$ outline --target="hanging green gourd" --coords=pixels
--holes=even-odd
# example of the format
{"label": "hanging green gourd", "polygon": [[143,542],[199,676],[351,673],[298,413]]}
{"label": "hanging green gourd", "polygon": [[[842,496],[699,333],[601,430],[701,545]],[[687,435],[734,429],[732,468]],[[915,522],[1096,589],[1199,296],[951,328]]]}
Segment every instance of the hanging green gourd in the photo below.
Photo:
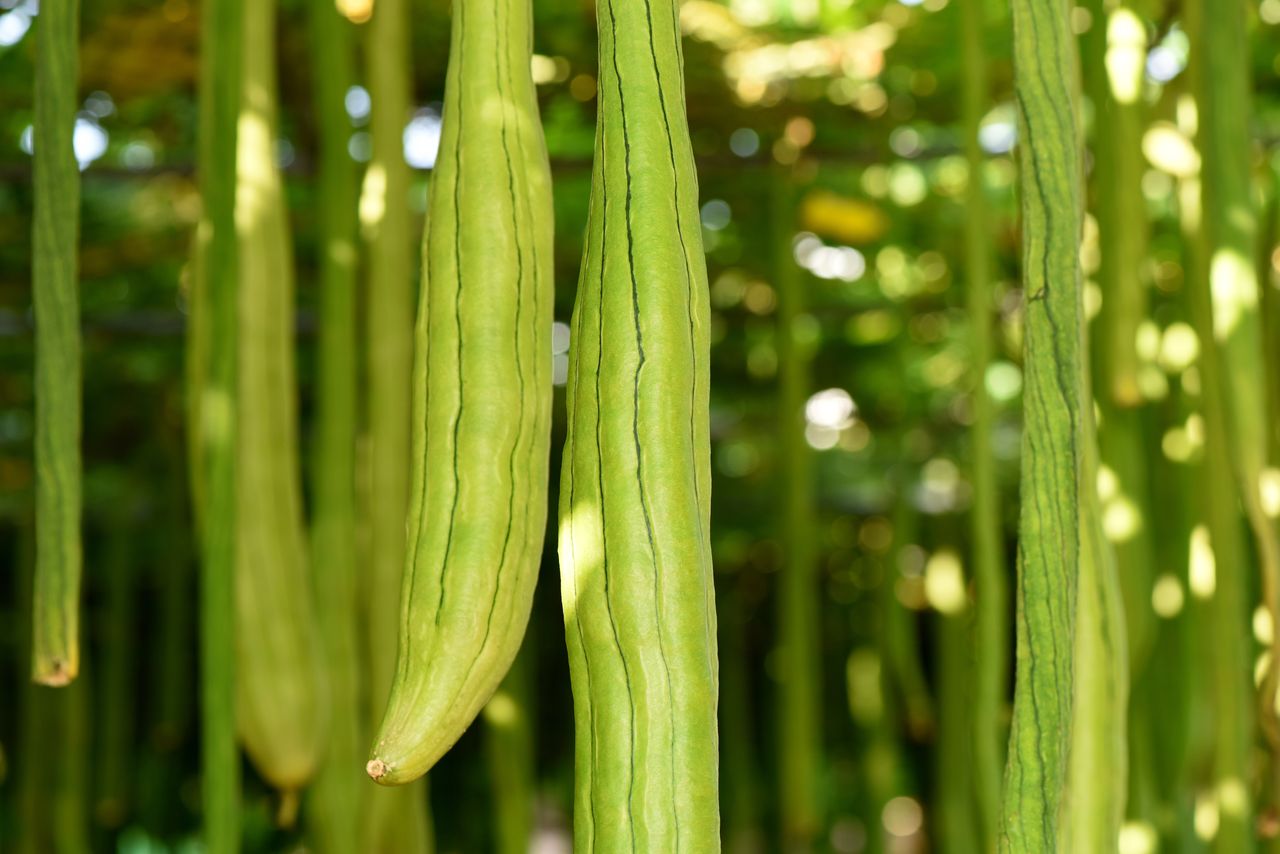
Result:
{"label": "hanging green gourd", "polygon": [[697,181],[685,112],[678,4],[673,0],[626,3],[604,0],[597,4],[600,79],[595,159],[585,254],[573,318],[568,389],[568,430],[561,481],[559,542],[563,603],[575,704],[575,851],[719,851],[716,623],[709,540],[710,493],[708,296],[699,218]]}
{"label": "hanging green gourd", "polygon": [[532,15],[529,0],[461,0],[455,5],[441,144],[431,186],[424,254],[424,282],[415,341],[412,484],[406,569],[400,614],[400,637],[397,667],[388,704],[366,770],[381,784],[401,784],[421,776],[457,741],[498,687],[519,648],[531,607],[545,524],[551,396],[552,212],[549,166],[542,137],[530,68]]}
{"label": "hanging green gourd", "polygon": [[240,761],[236,743],[235,696],[235,580],[237,445],[238,249],[235,218],[244,8],[241,0],[206,0],[201,7],[198,174],[202,207],[194,257],[186,351],[188,441],[193,515],[199,543],[199,648],[203,842],[210,854],[232,854],[240,849]]}
{"label": "hanging green gourd", "polygon": [[287,823],[298,792],[313,776],[325,747],[327,704],[321,701],[322,667],[320,642],[307,570],[300,485],[293,344],[293,287],[289,237],[282,183],[275,159],[276,143],[275,2],[245,5],[242,97],[238,141],[236,223],[239,240],[238,459],[236,513],[236,567],[237,721],[241,740],[259,772],[284,795],[281,818]]}
{"label": "hanging green gourd", "polygon": [[986,22],[983,0],[963,0],[959,5],[962,58],[962,98],[965,155],[969,174],[965,196],[964,257],[966,309],[970,325],[971,367],[969,386],[974,420],[970,432],[970,461],[973,490],[970,524],[975,595],[973,643],[974,665],[972,749],[982,851],[995,849],[998,834],[1009,677],[1009,609],[1008,570],[1005,558],[999,487],[993,446],[995,413],[985,382],[993,351],[994,285],[992,271],[993,246],[987,198],[986,161],[979,137],[982,118],[989,105],[989,81],[985,44]]}
{"label": "hanging green gourd", "polygon": [[1097,459],[1084,336],[1079,245],[1082,211],[1080,138],[1077,129],[1079,95],[1067,6],[1057,0],[1013,0],[1015,83],[1019,111],[1022,214],[1022,270],[1025,293],[1024,417],[1017,587],[1015,696],[1003,800],[1000,851],[1021,852],[1106,850],[1115,845],[1124,808],[1125,784],[1124,713],[1127,683],[1123,620],[1114,563],[1100,528],[1095,487]]}
{"label": "hanging green gourd", "polygon": [[351,125],[344,106],[344,98],[354,78],[355,41],[353,25],[340,15],[332,0],[312,0],[308,7],[311,43],[313,100],[317,124],[317,194],[319,262],[319,294],[316,410],[312,459],[313,507],[310,541],[317,612],[329,685],[330,733],[326,754],[310,792],[307,814],[311,841],[321,854],[352,854],[362,849],[360,831],[361,799],[367,786],[354,770],[364,752],[358,631],[356,518],[357,344],[357,268],[356,165],[346,149]]}
{"label": "hanging green gourd", "polygon": [[34,582],[32,678],[39,683],[56,686],[66,685],[77,676],[79,664],[79,609],[81,566],[81,349],[77,274],[80,180],[71,138],[76,119],[79,15],[79,0],[49,0],[42,6],[37,25],[34,142],[33,304],[35,324],[35,372],[36,568]]}

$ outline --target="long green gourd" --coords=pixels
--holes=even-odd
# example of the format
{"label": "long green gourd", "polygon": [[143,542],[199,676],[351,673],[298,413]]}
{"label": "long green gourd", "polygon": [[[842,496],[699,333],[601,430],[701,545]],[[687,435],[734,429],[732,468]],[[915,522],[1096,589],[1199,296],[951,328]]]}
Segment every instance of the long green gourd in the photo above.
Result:
{"label": "long green gourd", "polygon": [[[1212,691],[1211,789],[1216,800],[1226,795],[1231,802],[1229,809],[1219,808],[1219,826],[1214,841],[1214,851],[1247,854],[1256,849],[1254,793],[1248,783],[1255,761],[1256,720],[1248,625],[1250,607],[1247,540],[1241,517],[1233,468],[1223,350],[1214,333],[1214,308],[1210,288],[1210,231],[1205,225],[1203,182],[1208,175],[1192,174],[1179,179],[1180,217],[1188,261],[1187,307],[1200,342],[1198,363],[1205,442],[1204,460],[1199,467],[1199,513],[1208,534],[1208,550],[1201,549],[1199,569],[1194,541],[1192,545],[1192,580],[1211,576],[1213,585],[1193,584],[1191,593],[1199,600],[1205,598],[1206,645],[1212,652],[1209,681]],[[1193,45],[1188,73],[1197,89],[1204,85],[1205,57],[1194,47],[1205,45],[1203,17],[1214,12],[1198,2],[1186,5],[1184,23]],[[1180,110],[1180,130],[1196,139],[1202,164],[1206,158],[1205,137],[1192,126],[1186,110]]]}
{"label": "long green gourd", "polygon": [[109,519],[99,552],[104,583],[98,635],[101,653],[95,661],[98,703],[93,732],[95,755],[94,815],[98,823],[108,828],[119,828],[129,816],[134,804],[134,751],[137,730],[133,702],[140,688],[136,663],[136,619],[139,587],[135,565],[139,558],[135,544],[138,534],[127,512],[135,507],[137,500],[127,493]]}
{"label": "long green gourd", "polygon": [[1015,698],[1002,810],[1001,851],[1024,852],[1110,850],[1116,842],[1124,800],[1123,737],[1125,690],[1123,627],[1111,558],[1101,535],[1094,484],[1097,463],[1085,350],[1078,246],[1082,211],[1080,138],[1077,130],[1078,78],[1066,4],[1060,0],[1013,0],[1015,92],[1019,108],[1026,338],[1021,510],[1017,594]]}
{"label": "long green gourd", "polygon": [[233,854],[240,849],[240,777],[235,714],[235,558],[238,323],[238,251],[235,219],[238,134],[242,74],[243,0],[208,0],[201,6],[201,47],[199,93],[198,179],[203,206],[196,241],[187,366],[187,404],[193,502],[200,550],[199,595],[199,642],[203,841],[210,854]]}
{"label": "long green gourd", "polygon": [[[399,623],[381,615],[401,613],[401,594],[405,565],[405,524],[410,497],[411,401],[413,362],[413,254],[408,191],[412,176],[404,156],[402,137],[412,107],[409,4],[404,0],[377,0],[366,30],[365,65],[371,101],[372,156],[365,172],[359,210],[368,259],[365,317],[367,437],[362,508],[367,526],[368,572],[363,615],[367,676],[364,688],[369,729],[376,726],[384,710],[396,670]],[[432,849],[427,780],[394,791],[363,783],[364,838],[370,847],[414,854]],[[367,747],[369,733],[361,735]]]}
{"label": "long green gourd", "polygon": [[549,167],[540,128],[530,68],[532,14],[529,0],[462,0],[455,6],[441,146],[431,185],[415,352],[413,478],[397,672],[367,770],[381,784],[401,784],[421,776],[451,747],[495,691],[517,652],[528,619],[544,533],[551,395],[552,213]]}
{"label": "long green gourd", "polygon": [[778,576],[777,614],[781,678],[777,682],[780,722],[778,787],[784,848],[789,851],[809,849],[822,824],[817,791],[821,748],[821,695],[820,674],[821,648],[817,562],[814,546],[814,485],[811,453],[805,438],[805,404],[809,391],[812,349],[799,334],[807,304],[805,279],[793,256],[792,243],[796,229],[794,191],[789,167],[775,166],[771,176],[772,260],[778,297],[775,331],[779,370],[778,430],[781,464],[779,489],[784,560]]}
{"label": "long green gourd", "polygon": [[243,745],[263,777],[283,793],[281,819],[287,824],[298,792],[314,775],[326,743],[327,703],[323,701],[321,648],[307,568],[300,489],[293,346],[293,280],[283,187],[275,159],[276,121],[275,2],[247,3],[244,16],[243,82],[238,141],[236,214],[239,270],[238,472],[236,488],[236,569],[237,723]]}
{"label": "long green gourd", "polygon": [[1108,3],[1103,0],[1091,0],[1089,7],[1095,21],[1082,39],[1086,88],[1094,108],[1093,136],[1092,209],[1097,220],[1100,257],[1098,280],[1102,299],[1093,337],[1098,358],[1093,373],[1101,417],[1099,437],[1101,460],[1113,476],[1114,493],[1106,498],[1111,521],[1106,532],[1115,549],[1123,595],[1131,667],[1139,673],[1147,659],[1156,629],[1151,593],[1156,570],[1149,491],[1148,449],[1153,444],[1147,434],[1148,408],[1139,378],[1143,365],[1138,352],[1138,330],[1147,317],[1148,290],[1147,213],[1141,182],[1145,169],[1142,151],[1143,125],[1142,93],[1148,36],[1132,2]]}
{"label": "long green gourd", "polygon": [[195,538],[189,515],[188,497],[191,484],[191,471],[184,464],[198,463],[198,456],[183,457],[196,449],[184,444],[183,429],[189,429],[174,412],[184,404],[185,388],[176,388],[166,396],[166,424],[161,441],[163,463],[174,475],[169,478],[161,494],[163,509],[157,520],[164,530],[163,560],[151,561],[149,582],[158,593],[159,614],[156,621],[146,678],[159,690],[154,716],[149,725],[149,738],[161,754],[170,754],[185,743],[193,717],[193,703],[196,698],[196,630],[198,626],[193,553]]}
{"label": "long green gourd", "polygon": [[972,724],[972,757],[979,817],[977,832],[983,851],[994,851],[998,837],[1008,683],[1009,594],[993,443],[994,411],[984,383],[993,348],[993,303],[992,248],[985,180],[986,160],[979,142],[980,123],[989,102],[989,81],[986,58],[984,0],[963,0],[960,4],[963,67],[962,96],[965,153],[969,174],[965,198],[965,248],[966,308],[970,324],[971,356],[970,391],[973,415],[970,442],[973,494],[970,528],[975,589],[973,645],[974,673]]}
{"label": "long green gourd", "polygon": [[[1080,461],[1080,543],[1075,620],[1072,726],[1063,850],[1083,854],[1113,848],[1118,841],[1128,796],[1128,718],[1129,658],[1125,606],[1113,545],[1103,530],[1098,485],[1100,464],[1086,336],[1080,335],[1081,389],[1079,457]],[[1111,321],[1105,328],[1123,330],[1111,335],[1114,350],[1141,321],[1144,298],[1132,294],[1111,305],[1123,315],[1123,322]],[[1150,569],[1145,578],[1135,577],[1130,592],[1136,613],[1144,615],[1150,611]],[[1079,115],[1079,72],[1073,62],[1070,93]],[[1108,390],[1117,402],[1132,406],[1134,399],[1125,397],[1122,384],[1111,383]],[[1076,169],[1082,173],[1083,136],[1076,136]],[[1144,572],[1137,560],[1125,566],[1127,574],[1140,576]],[[1137,484],[1127,479],[1122,486],[1137,495]],[[1113,83],[1121,79],[1112,53]],[[1130,280],[1123,289],[1130,291],[1140,288],[1140,283]],[[1077,215],[1083,215],[1083,188]],[[1125,550],[1126,560],[1134,557],[1133,550]],[[1132,36],[1108,24],[1127,39]],[[1137,360],[1121,358],[1121,365]],[[1139,228],[1140,218],[1129,226]]]}
{"label": "long green gourd", "polygon": [[574,311],[568,392],[568,431],[562,472],[559,543],[564,614],[575,700],[575,851],[719,852],[716,622],[709,538],[710,478],[708,411],[709,304],[699,222],[697,182],[685,113],[680,31],[675,0],[603,1],[597,4],[600,78],[596,146],[585,254]]}
{"label": "long green gourd", "polygon": [[501,686],[484,708],[485,736],[485,755],[490,784],[495,844],[493,850],[500,854],[527,854],[531,846],[536,788],[533,704],[534,664],[533,649],[526,645],[518,654]]}
{"label": "long green gourd", "polygon": [[[980,832],[981,818],[980,788],[972,784],[981,781],[974,759],[976,754],[975,725],[971,719],[976,712],[970,681],[972,672],[969,603],[965,597],[957,597],[957,601],[934,603],[939,608],[933,618],[935,636],[934,643],[937,665],[938,725],[936,747],[934,794],[937,846],[941,854],[974,854],[983,849]],[[959,561],[959,555],[954,552],[944,552],[938,559]]]}
{"label": "long green gourd", "polygon": [[369,702],[372,718],[376,721],[385,703],[395,670],[398,631],[380,615],[399,612],[405,548],[405,521],[409,500],[410,408],[413,356],[413,240],[410,234],[408,188],[411,175],[404,157],[402,135],[411,110],[410,89],[408,8],[404,0],[377,0],[366,32],[367,77],[371,99],[372,156],[365,173],[360,208],[361,223],[367,246],[366,349],[369,492],[368,640],[370,661]]}
{"label": "long green gourd", "polygon": [[[1212,334],[1219,353],[1219,376],[1205,380],[1222,382],[1233,467],[1246,515],[1254,536],[1261,573],[1261,597],[1275,624],[1280,615],[1280,535],[1276,520],[1268,515],[1262,493],[1270,446],[1265,374],[1257,369],[1265,354],[1255,256],[1258,237],[1251,162],[1249,54],[1240,47],[1248,41],[1244,0],[1196,1],[1190,15],[1197,20],[1192,67],[1198,117],[1198,142],[1202,156],[1202,220],[1208,252],[1208,284],[1212,305]],[[1269,661],[1260,689],[1259,722],[1273,752],[1273,769],[1280,758],[1280,714],[1276,707],[1280,676],[1280,632],[1272,632]]]}
{"label": "long green gourd", "polygon": [[72,142],[77,106],[79,0],[50,0],[42,6],[37,25],[34,137],[33,302],[35,325],[35,370],[36,570],[34,578],[32,676],[39,683],[55,686],[66,685],[76,677],[79,665],[79,605],[82,558],[81,535],[81,357],[77,271],[80,182]]}
{"label": "long green gourd", "polygon": [[361,851],[360,806],[366,784],[354,770],[363,754],[357,598],[356,498],[355,494],[357,411],[356,166],[346,149],[351,125],[343,101],[354,78],[355,41],[353,26],[340,15],[332,0],[310,0],[309,8],[314,109],[317,120],[317,196],[319,263],[319,300],[315,434],[312,460],[313,508],[310,538],[317,620],[320,627],[329,686],[330,731],[327,749],[308,800],[309,836],[319,854],[354,854]]}

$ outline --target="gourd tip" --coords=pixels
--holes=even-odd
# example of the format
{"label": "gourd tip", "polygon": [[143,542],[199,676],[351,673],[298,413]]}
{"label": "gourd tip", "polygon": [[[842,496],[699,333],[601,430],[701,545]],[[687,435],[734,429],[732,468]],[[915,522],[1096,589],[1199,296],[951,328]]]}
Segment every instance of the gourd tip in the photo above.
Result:
{"label": "gourd tip", "polygon": [[54,658],[49,663],[48,667],[37,672],[35,679],[37,683],[52,687],[62,687],[68,685],[76,675],[67,662],[60,658]]}
{"label": "gourd tip", "polygon": [[385,763],[379,759],[371,759],[366,766],[366,771],[369,776],[376,781],[383,777],[387,772],[388,769]]}

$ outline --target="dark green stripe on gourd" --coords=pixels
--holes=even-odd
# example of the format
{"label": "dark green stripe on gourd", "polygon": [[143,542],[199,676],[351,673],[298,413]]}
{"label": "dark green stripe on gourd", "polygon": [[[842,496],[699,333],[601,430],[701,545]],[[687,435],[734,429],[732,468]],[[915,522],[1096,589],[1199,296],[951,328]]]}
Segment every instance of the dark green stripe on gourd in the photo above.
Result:
{"label": "dark green stripe on gourd", "polygon": [[263,777],[285,794],[285,819],[293,794],[311,780],[325,748],[327,705],[322,699],[320,644],[308,574],[301,499],[293,345],[293,275],[283,187],[275,159],[276,123],[275,2],[247,4],[244,19],[243,87],[238,144],[236,222],[239,241],[238,462],[236,513],[236,611],[238,728],[244,747]]}
{"label": "dark green stripe on gourd", "polygon": [[516,654],[528,619],[544,533],[551,393],[552,215],[549,171],[530,70],[532,20],[529,0],[460,0],[454,12],[441,145],[430,191],[424,258],[424,286],[416,330],[413,424],[413,478],[397,672],[367,771],[382,784],[400,784],[421,776],[450,748],[493,694]]}
{"label": "dark green stripe on gourd", "polygon": [[37,682],[55,686],[67,684],[76,677],[79,665],[79,600],[82,557],[81,534],[81,352],[77,271],[80,183],[72,142],[77,106],[79,0],[46,0],[36,23],[34,158],[33,295],[35,330],[35,373],[36,569],[34,578],[32,676]]}
{"label": "dark green stripe on gourd", "polygon": [[581,851],[719,851],[715,621],[709,548],[708,303],[697,206],[697,185],[684,110],[677,4],[665,0],[626,4],[605,1],[597,6],[600,63],[599,111],[586,251],[574,313],[568,394],[569,425],[561,487],[560,534],[562,592],[575,702],[576,761],[575,848]]}
{"label": "dark green stripe on gourd", "polygon": [[239,849],[240,760],[236,743],[235,698],[235,573],[237,357],[238,249],[235,229],[236,175],[242,72],[243,0],[206,0],[201,7],[201,49],[199,91],[198,177],[203,209],[197,233],[187,356],[187,404],[194,515],[200,545],[199,610],[201,754],[204,843],[210,854],[231,854]]}

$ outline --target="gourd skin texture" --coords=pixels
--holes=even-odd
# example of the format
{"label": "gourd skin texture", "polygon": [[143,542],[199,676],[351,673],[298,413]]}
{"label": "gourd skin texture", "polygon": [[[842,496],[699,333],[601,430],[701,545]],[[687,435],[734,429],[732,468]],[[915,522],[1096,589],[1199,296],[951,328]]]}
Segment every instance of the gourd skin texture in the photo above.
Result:
{"label": "gourd skin texture", "polygon": [[325,742],[326,706],[321,697],[322,662],[320,641],[308,578],[299,477],[293,348],[293,282],[284,199],[274,156],[276,115],[274,57],[275,2],[246,3],[244,11],[244,83],[239,123],[236,222],[239,245],[239,388],[236,566],[237,720],[244,747],[264,778],[286,793],[300,789],[316,771]]}
{"label": "gourd skin texture", "polygon": [[71,140],[77,107],[78,0],[48,0],[38,16],[34,138],[33,298],[35,323],[35,370],[36,568],[34,582],[32,679],[55,687],[68,684],[78,673],[79,597],[82,558],[80,524],[81,356],[77,275],[79,204],[79,174]]}
{"label": "gourd skin texture", "polygon": [[[1020,125],[1026,340],[1021,512],[1016,602],[1016,681],[999,848],[1003,853],[1109,849],[1117,838],[1124,797],[1123,740],[1116,751],[1109,740],[1123,737],[1125,688],[1123,631],[1112,562],[1098,524],[1094,479],[1096,456],[1083,338],[1079,244],[1082,203],[1074,46],[1068,26],[1068,7],[1059,0],[1012,0],[1015,76]],[[1069,771],[1073,787],[1067,798]]]}
{"label": "gourd skin texture", "polygon": [[530,611],[545,526],[551,398],[552,208],[549,170],[530,71],[532,11],[528,0],[460,0],[454,11],[442,141],[432,183],[425,240],[424,283],[415,340],[412,490],[397,672],[367,771],[381,784],[401,784],[421,776],[456,742],[497,688],[519,648]]}
{"label": "gourd skin texture", "polygon": [[624,3],[598,3],[600,96],[588,234],[574,315],[568,391],[568,433],[562,472],[559,543],[563,602],[574,697],[576,742],[575,851],[694,852],[719,851],[716,627],[709,546],[708,299],[697,206],[697,185],[683,102],[682,65],[676,4],[670,0]]}

